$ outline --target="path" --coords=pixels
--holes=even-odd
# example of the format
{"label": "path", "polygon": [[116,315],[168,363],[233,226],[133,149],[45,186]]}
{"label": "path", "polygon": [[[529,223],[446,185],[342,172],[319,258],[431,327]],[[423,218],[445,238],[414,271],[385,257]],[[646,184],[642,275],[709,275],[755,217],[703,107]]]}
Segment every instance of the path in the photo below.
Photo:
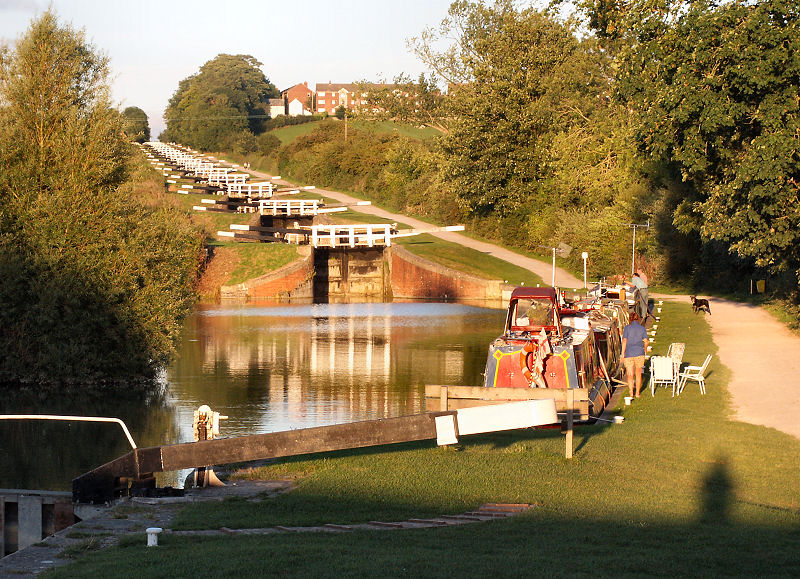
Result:
{"label": "path", "polygon": [[[552,265],[527,257],[489,243],[479,241],[457,233],[449,232],[437,232],[430,235],[468,247],[531,271],[541,277],[545,284],[552,280]],[[408,216],[391,212],[374,206],[363,206],[358,208],[359,212],[407,224],[413,228],[426,228],[432,225]],[[583,281],[578,279],[562,268],[556,267],[556,286],[567,288],[578,288],[583,287]],[[326,197],[332,198],[343,204],[355,203],[361,200],[340,192],[317,188],[314,192]],[[248,171],[256,177],[273,180],[277,184],[289,186],[294,185],[284,180],[275,180],[267,173],[252,170]]]}
{"label": "path", "polygon": [[[720,361],[731,370],[732,375],[729,384],[734,419],[753,424],[767,426],[780,430],[800,439],[800,338],[760,307],[711,297],[710,302],[712,314],[707,317],[711,327],[714,341],[718,347]],[[689,303],[689,296],[658,295],[659,299]]]}

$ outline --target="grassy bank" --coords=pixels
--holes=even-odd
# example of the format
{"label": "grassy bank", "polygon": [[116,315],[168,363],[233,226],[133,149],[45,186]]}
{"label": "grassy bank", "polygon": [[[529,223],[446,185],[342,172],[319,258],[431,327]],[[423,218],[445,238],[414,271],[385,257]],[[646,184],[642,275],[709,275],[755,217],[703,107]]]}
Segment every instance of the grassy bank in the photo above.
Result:
{"label": "grassy bank", "polygon": [[[146,549],[142,534],[118,547],[89,555],[52,576],[117,575],[121,577],[182,575],[197,567],[219,576],[428,576],[647,575],[762,575],[795,576],[800,572],[800,480],[796,475],[800,441],[776,430],[729,421],[728,370],[713,358],[704,397],[693,383],[676,399],[664,388],[624,409],[625,423],[578,428],[575,439],[575,459],[564,459],[564,438],[557,430],[521,431],[465,438],[457,446],[440,448],[429,442],[282,460],[268,467],[240,472],[242,477],[296,477],[296,491],[257,503],[237,500],[187,506],[175,522],[176,529],[232,528],[403,520],[411,517],[464,512],[485,502],[527,502],[538,506],[514,519],[449,528],[412,531],[363,531],[341,534],[302,533],[247,537],[208,538],[163,536],[158,549]],[[666,303],[653,353],[664,353],[671,341],[686,341],[685,363],[699,363],[707,353],[717,353],[706,320],[693,315],[688,304]]]}

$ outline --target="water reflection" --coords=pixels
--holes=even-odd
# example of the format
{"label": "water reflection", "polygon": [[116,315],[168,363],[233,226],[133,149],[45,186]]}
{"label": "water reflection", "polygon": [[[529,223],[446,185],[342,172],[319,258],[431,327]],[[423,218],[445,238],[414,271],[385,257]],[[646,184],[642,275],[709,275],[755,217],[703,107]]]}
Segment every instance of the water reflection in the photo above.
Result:
{"label": "water reflection", "polygon": [[[83,399],[75,396],[51,397],[41,400],[34,395],[6,397],[0,404],[2,413],[29,413],[91,414],[123,418],[139,446],[191,441],[193,411],[202,403],[230,417],[222,423],[222,436],[234,436],[410,414],[422,411],[424,384],[481,384],[488,342],[495,337],[503,323],[503,312],[459,304],[417,303],[363,303],[359,304],[271,305],[201,305],[186,322],[179,356],[165,374],[161,391],[143,400],[141,396]],[[72,424],[4,424],[0,420],[0,487],[69,489],[71,478],[128,451],[127,442],[117,426]],[[179,484],[180,475],[165,484]]]}
{"label": "water reflection", "polygon": [[[422,409],[422,392],[425,383],[460,384],[479,384],[485,360],[486,345],[496,332],[503,318],[496,311],[456,304],[412,303],[373,303],[365,304],[321,304],[294,306],[221,306],[201,307],[188,325],[182,355],[167,374],[180,422],[190,422],[194,408],[204,402],[231,418],[224,424],[224,432],[230,435],[283,430],[414,413]],[[187,441],[190,432],[184,428]]]}

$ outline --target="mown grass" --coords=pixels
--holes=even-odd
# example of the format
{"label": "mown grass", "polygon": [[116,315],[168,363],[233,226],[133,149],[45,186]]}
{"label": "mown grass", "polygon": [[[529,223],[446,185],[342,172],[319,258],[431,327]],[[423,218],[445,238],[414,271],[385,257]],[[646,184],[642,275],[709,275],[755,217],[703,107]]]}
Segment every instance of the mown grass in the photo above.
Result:
{"label": "mown grass", "polygon": [[244,214],[213,212],[201,212],[193,211],[192,206],[201,205],[202,198],[213,198],[210,194],[175,194],[181,209],[192,215],[193,221],[203,227],[208,237],[208,246],[215,248],[230,248],[236,252],[236,264],[226,284],[228,285],[240,283],[260,276],[275,270],[299,258],[296,246],[279,243],[246,243],[234,241],[227,241],[217,238],[216,232],[229,230],[230,224],[248,224],[254,219],[254,214]]}
{"label": "mown grass", "polygon": [[353,127],[361,130],[368,131],[378,134],[398,134],[405,137],[421,140],[431,139],[442,135],[442,132],[430,127],[421,127],[404,123],[398,123],[390,121],[368,120],[354,119],[349,121]]}
{"label": "mown grass", "polygon": [[298,259],[299,255],[296,246],[282,243],[235,243],[229,244],[235,247],[239,259],[228,281],[228,285],[237,284],[264,275]]}
{"label": "mown grass", "polygon": [[317,122],[312,122],[303,124],[287,126],[272,130],[269,132],[280,140],[282,145],[285,145],[291,143],[299,137],[309,134],[318,128],[324,123],[339,122],[332,120],[325,120]]}
{"label": "mown grass", "polygon": [[490,279],[498,279],[515,286],[545,284],[541,277],[526,269],[462,245],[437,238],[429,234],[423,234],[417,236],[399,239],[397,243],[415,254],[445,266],[480,277]]}
{"label": "mown grass", "polygon": [[[539,506],[513,519],[451,528],[410,531],[364,531],[342,534],[306,533],[243,537],[163,537],[159,549],[146,549],[144,535],[119,547],[89,555],[52,576],[100,576],[112,572],[121,577],[182,575],[197,567],[217,576],[254,577],[268,575],[330,577],[351,576],[559,576],[682,575],[797,576],[800,571],[800,479],[796,476],[800,441],[777,430],[729,421],[728,370],[713,358],[704,397],[693,383],[676,399],[664,388],[624,409],[625,423],[577,428],[574,459],[564,459],[564,438],[557,430],[519,431],[465,438],[455,447],[438,448],[429,442],[282,460],[266,468],[242,472],[243,476],[298,477],[296,491],[256,503],[235,500],[186,506],[175,521],[174,528],[252,527],[391,520],[463,512],[489,501],[534,503]],[[686,342],[685,363],[697,363],[716,350],[706,319],[694,315],[687,304],[665,303],[653,353],[665,353],[670,341]]]}

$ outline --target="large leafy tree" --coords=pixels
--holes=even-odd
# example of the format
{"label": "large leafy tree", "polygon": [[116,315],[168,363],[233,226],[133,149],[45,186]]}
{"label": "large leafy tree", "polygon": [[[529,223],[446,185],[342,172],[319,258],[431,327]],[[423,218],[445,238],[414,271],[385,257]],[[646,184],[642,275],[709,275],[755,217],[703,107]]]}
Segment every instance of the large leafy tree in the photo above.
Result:
{"label": "large leafy tree", "polygon": [[422,72],[415,83],[408,75],[402,74],[398,75],[391,84],[384,84],[360,83],[361,90],[367,94],[367,101],[377,115],[386,117],[394,121],[428,126],[444,133],[448,133],[448,113],[444,103],[445,97],[437,85],[436,77],[430,74],[427,78]]}
{"label": "large leafy tree", "polygon": [[0,66],[0,280],[0,382],[72,383],[97,382],[152,375],[171,355],[181,316],[186,313],[193,297],[191,284],[203,240],[178,213],[144,203],[126,182],[131,164],[131,145],[124,139],[120,114],[110,105],[108,60],[85,41],[84,34],[59,24],[54,14],[48,11],[34,21],[15,47],[4,52]]}
{"label": "large leafy tree", "polygon": [[[449,85],[448,114],[452,120],[450,133],[443,139],[443,174],[468,211],[475,214],[509,214],[529,211],[551,203],[543,186],[552,173],[553,141],[555,136],[592,115],[600,100],[605,84],[598,58],[578,41],[569,26],[542,12],[531,9],[517,10],[512,2],[500,1],[491,6],[461,1],[452,5],[448,17],[434,35],[430,30],[417,41],[417,52]],[[455,37],[455,41],[448,50],[435,51],[438,41]]]}
{"label": "large leafy tree", "polygon": [[203,65],[197,73],[181,81],[165,112],[167,127],[162,139],[175,141],[204,150],[231,148],[245,131],[257,135],[263,132],[265,122],[268,118],[268,99],[279,97],[279,92],[261,70],[262,64],[252,56],[221,54]]}
{"label": "large leafy tree", "polygon": [[626,40],[620,52],[619,94],[633,113],[638,145],[651,156],[676,163],[689,187],[675,214],[674,222],[682,230],[697,230],[707,239],[726,242],[731,251],[773,271],[792,269],[800,276],[800,139],[800,5],[794,1],[781,0],[710,2],[712,1],[666,1],[656,2],[617,2],[595,7],[595,20]]}
{"label": "large leafy tree", "polygon": [[126,135],[132,142],[143,143],[150,140],[150,129],[147,114],[140,108],[132,106],[126,107],[122,113],[123,125],[123,130]]}

